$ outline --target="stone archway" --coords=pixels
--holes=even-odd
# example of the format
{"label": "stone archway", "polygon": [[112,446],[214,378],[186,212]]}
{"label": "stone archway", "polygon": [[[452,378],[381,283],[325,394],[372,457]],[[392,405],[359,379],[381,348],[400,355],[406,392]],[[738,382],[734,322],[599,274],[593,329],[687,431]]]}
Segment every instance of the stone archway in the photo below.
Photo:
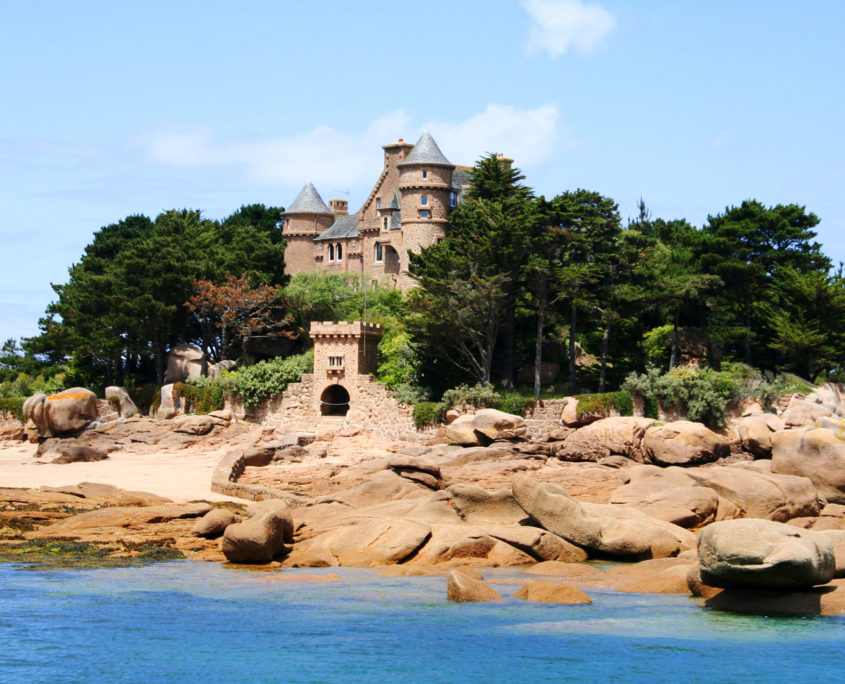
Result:
{"label": "stone archway", "polygon": [[390,274],[398,274],[400,271],[400,260],[399,255],[393,247],[389,245],[384,245],[384,272]]}
{"label": "stone archway", "polygon": [[345,416],[349,410],[349,405],[350,397],[349,392],[341,385],[337,384],[333,384],[326,387],[322,393],[320,398],[321,408],[321,414],[325,416]]}

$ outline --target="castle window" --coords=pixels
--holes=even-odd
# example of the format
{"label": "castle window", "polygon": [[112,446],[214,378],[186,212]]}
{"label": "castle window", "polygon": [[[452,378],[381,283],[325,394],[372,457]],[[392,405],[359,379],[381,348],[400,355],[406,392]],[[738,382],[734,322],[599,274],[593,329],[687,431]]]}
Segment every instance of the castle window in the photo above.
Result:
{"label": "castle window", "polygon": [[383,261],[383,247],[381,243],[375,243],[375,262],[380,263]]}
{"label": "castle window", "polygon": [[389,217],[385,215],[382,219],[382,229],[385,230],[385,231],[389,229]]}
{"label": "castle window", "polygon": [[455,208],[456,204],[456,192],[451,190],[450,195],[450,206]]}
{"label": "castle window", "polygon": [[428,210],[420,210],[419,215],[420,219],[421,218],[427,219],[430,218],[430,211]]}
{"label": "castle window", "polygon": [[422,194],[420,198],[420,203],[423,207],[428,205],[428,198],[427,194]]}
{"label": "castle window", "polygon": [[329,246],[328,244],[328,261],[333,263],[334,259],[334,246],[330,244]]}
{"label": "castle window", "polygon": [[422,170],[422,177],[423,179],[427,179],[427,170]]}
{"label": "castle window", "polygon": [[381,208],[381,203],[382,205],[381,198],[376,198],[376,208],[379,209]]}
{"label": "castle window", "polygon": [[329,366],[337,368],[343,367],[344,363],[343,364],[344,358],[341,356],[330,356],[328,360],[329,360]]}
{"label": "castle window", "polygon": [[339,261],[338,262],[342,260],[342,253],[343,255],[342,245],[338,243],[336,246],[336,261]]}

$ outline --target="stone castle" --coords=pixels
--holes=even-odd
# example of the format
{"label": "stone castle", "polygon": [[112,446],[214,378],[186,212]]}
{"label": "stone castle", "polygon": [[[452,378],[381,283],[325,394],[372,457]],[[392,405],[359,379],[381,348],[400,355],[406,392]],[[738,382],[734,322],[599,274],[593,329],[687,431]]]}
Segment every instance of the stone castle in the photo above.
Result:
{"label": "stone castle", "polygon": [[372,190],[356,214],[348,214],[348,200],[330,199],[327,206],[314,186],[308,182],[284,214],[282,228],[286,240],[285,269],[288,275],[303,271],[361,274],[377,283],[407,291],[415,283],[407,274],[408,255],[445,238],[449,214],[458,205],[469,182],[470,167],[452,165],[441,151],[431,134],[426,131],[414,146],[401,140],[384,146],[384,167]]}

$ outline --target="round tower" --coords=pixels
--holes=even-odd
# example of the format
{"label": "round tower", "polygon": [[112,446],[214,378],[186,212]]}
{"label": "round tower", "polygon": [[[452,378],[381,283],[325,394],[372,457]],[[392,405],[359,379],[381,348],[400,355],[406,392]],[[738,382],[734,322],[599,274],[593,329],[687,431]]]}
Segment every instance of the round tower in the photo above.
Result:
{"label": "round tower", "polygon": [[285,273],[290,274],[305,271],[316,270],[314,239],[334,223],[335,214],[325,203],[312,183],[305,185],[289,208],[282,213],[283,219],[282,231],[286,240],[285,259]]}
{"label": "round tower", "polygon": [[[431,134],[426,130],[405,159],[398,164],[399,174],[399,193],[401,212],[401,223],[405,252],[417,252],[445,237],[449,214],[454,204],[454,191],[452,185],[452,173],[455,168],[442,153]],[[407,256],[403,253],[401,267],[403,274],[407,269]]]}

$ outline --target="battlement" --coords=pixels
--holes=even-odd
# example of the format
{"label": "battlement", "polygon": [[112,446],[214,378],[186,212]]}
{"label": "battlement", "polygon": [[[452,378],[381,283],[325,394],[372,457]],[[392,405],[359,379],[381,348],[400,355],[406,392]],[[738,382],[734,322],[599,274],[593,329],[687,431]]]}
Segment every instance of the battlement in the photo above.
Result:
{"label": "battlement", "polygon": [[334,338],[347,337],[355,338],[364,335],[382,337],[382,326],[378,324],[368,323],[360,321],[350,322],[339,322],[325,321],[323,322],[312,322],[309,333],[311,338],[316,342],[316,338],[323,338],[330,337]]}

